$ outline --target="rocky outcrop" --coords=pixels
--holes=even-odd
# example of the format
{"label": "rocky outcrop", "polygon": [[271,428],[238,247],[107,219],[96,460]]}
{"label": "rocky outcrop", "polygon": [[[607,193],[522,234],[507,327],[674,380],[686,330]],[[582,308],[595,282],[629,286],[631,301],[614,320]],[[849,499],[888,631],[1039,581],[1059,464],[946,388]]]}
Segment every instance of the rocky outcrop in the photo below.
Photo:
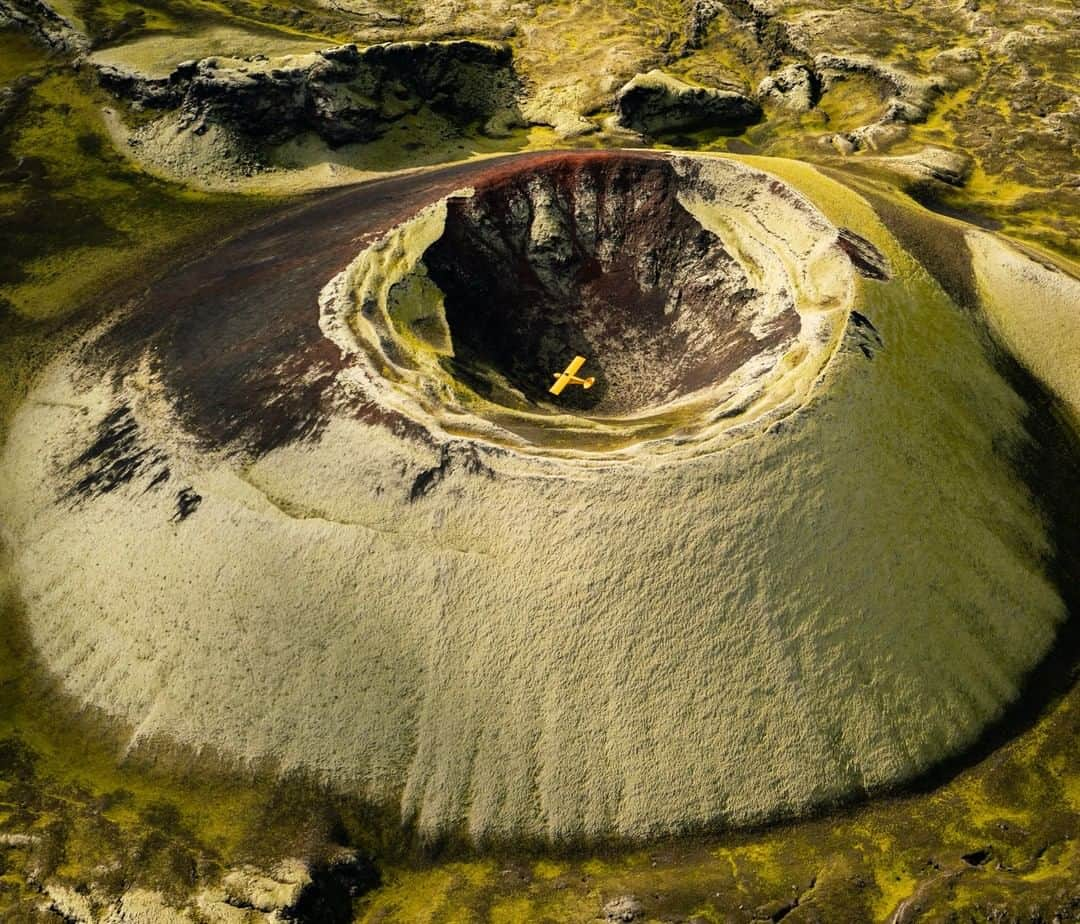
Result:
{"label": "rocky outcrop", "polygon": [[115,896],[104,895],[93,888],[73,887],[56,881],[43,884],[41,911],[70,924],[194,924],[199,921],[214,924],[345,924],[352,920],[352,900],[380,883],[378,872],[372,864],[347,851],[325,861],[316,863],[295,859],[285,859],[269,871],[250,866],[240,867],[227,873],[218,887],[205,889],[193,897],[190,906],[174,906],[159,892],[135,887]]}
{"label": "rocky outcrop", "polygon": [[244,921],[289,921],[298,924],[344,924],[352,920],[352,900],[379,884],[379,874],[374,865],[350,852],[343,852],[327,860],[316,863],[287,858],[268,872],[249,865],[229,872],[224,878],[219,889],[205,890],[196,899],[196,907],[201,916],[212,921],[230,922],[245,914]]}
{"label": "rocky outcrop", "polygon": [[884,148],[907,135],[907,125],[926,120],[944,86],[938,78],[923,78],[865,56],[846,56],[834,54],[818,54],[814,60],[814,70],[819,75],[822,92],[827,92],[834,83],[851,73],[867,76],[881,83],[890,94],[885,101],[885,110],[878,119],[852,132],[828,138],[842,154],[865,148],[874,149]]}
{"label": "rocky outcrop", "polygon": [[803,64],[791,64],[770,75],[761,81],[757,89],[757,98],[763,102],[768,102],[798,112],[808,111],[814,107],[820,94],[820,81],[817,74],[809,67]]}
{"label": "rocky outcrop", "polygon": [[892,90],[890,105],[895,107],[896,118],[913,122],[926,117],[942,87],[937,80],[919,77],[866,56],[845,56],[833,54],[818,54],[814,60],[814,66],[827,86],[842,73],[860,73],[879,80]]}
{"label": "rocky outcrop", "polygon": [[603,910],[604,919],[607,924],[626,924],[643,919],[644,913],[642,904],[633,896],[628,895],[619,897],[610,901],[604,905]]}
{"label": "rocky outcrop", "polygon": [[96,894],[49,882],[43,889],[47,900],[41,904],[41,910],[50,918],[72,924],[195,924],[195,919],[187,909],[177,908],[167,903],[159,892],[137,888],[127,891],[116,900],[110,901]]}
{"label": "rocky outcrop", "polygon": [[33,75],[22,75],[14,80],[10,85],[0,87],[0,129],[16,118],[26,104],[33,86],[38,82],[39,78]]}
{"label": "rocky outcrop", "polygon": [[508,46],[469,41],[416,43],[412,42],[377,45],[362,49],[350,44],[307,55],[273,61],[260,56],[241,60],[215,57],[181,63],[167,77],[155,78],[112,65],[99,65],[99,83],[114,94],[145,109],[180,110],[180,127],[201,134],[215,124],[259,142],[278,143],[311,131],[333,146],[375,140],[395,121],[426,108],[463,127],[478,123],[499,132],[514,120],[519,87]]}
{"label": "rocky outcrop", "polygon": [[648,135],[671,131],[690,130],[707,127],[725,127],[738,128],[757,121],[761,116],[760,106],[748,97],[739,93],[702,86],[693,86],[659,70],[654,70],[634,77],[617,93],[616,104],[618,123],[623,127]]}
{"label": "rocky outcrop", "polygon": [[784,59],[792,57],[804,57],[805,50],[802,44],[789,28],[772,4],[765,0],[720,0],[734,19],[749,29],[764,55],[771,69],[779,66]]}
{"label": "rocky outcrop", "polygon": [[17,28],[29,35],[37,42],[55,52],[80,56],[88,51],[90,43],[87,37],[75,29],[71,22],[40,0],[0,0],[0,28],[9,27]]}
{"label": "rocky outcrop", "polygon": [[700,48],[711,23],[719,15],[723,8],[721,0],[694,0],[690,12],[687,25],[687,34],[684,49],[689,51]]}
{"label": "rocky outcrop", "polygon": [[0,848],[23,848],[31,846],[39,841],[37,836],[23,833],[6,833],[0,835]]}
{"label": "rocky outcrop", "polygon": [[270,873],[248,866],[232,871],[225,876],[222,883],[226,902],[236,907],[249,907],[259,911],[268,912],[289,908],[295,905],[305,888],[311,884],[311,876],[307,865],[300,861],[291,859],[282,862]]}
{"label": "rocky outcrop", "polygon": [[915,153],[888,159],[888,166],[919,181],[933,181],[956,187],[964,186],[972,173],[973,161],[971,157],[961,152],[934,147],[927,147]]}

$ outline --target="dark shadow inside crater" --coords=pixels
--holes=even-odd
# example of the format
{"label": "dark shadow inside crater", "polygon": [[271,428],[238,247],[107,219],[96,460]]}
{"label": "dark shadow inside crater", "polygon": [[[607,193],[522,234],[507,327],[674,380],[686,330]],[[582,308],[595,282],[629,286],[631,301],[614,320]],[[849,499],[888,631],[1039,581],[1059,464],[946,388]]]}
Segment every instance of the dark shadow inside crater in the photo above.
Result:
{"label": "dark shadow inside crater", "polygon": [[[800,324],[794,305],[787,305],[762,337],[750,330],[756,291],[716,235],[701,226],[677,198],[686,182],[667,161],[622,154],[605,157],[564,157],[535,169],[501,175],[476,188],[473,197],[449,199],[445,231],[422,258],[430,277],[442,291],[454,349],[447,371],[490,400],[550,411],[567,410],[601,416],[626,414],[662,405],[724,379],[748,359],[796,335]],[[580,374],[597,378],[590,391],[571,385],[558,397],[547,393],[555,377],[578,354],[588,359]]]}

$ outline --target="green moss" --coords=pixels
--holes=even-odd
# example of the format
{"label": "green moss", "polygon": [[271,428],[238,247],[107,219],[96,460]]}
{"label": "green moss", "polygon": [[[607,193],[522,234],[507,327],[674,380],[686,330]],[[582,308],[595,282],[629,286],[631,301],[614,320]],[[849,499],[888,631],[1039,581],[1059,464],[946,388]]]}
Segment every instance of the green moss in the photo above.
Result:
{"label": "green moss", "polygon": [[[205,26],[197,22],[182,33],[168,32],[153,32],[139,38],[95,52],[94,60],[99,63],[132,68],[154,76],[167,76],[182,61],[214,56],[244,57],[259,53],[272,57],[305,54],[325,48],[329,43],[325,40],[312,40],[261,27],[238,27],[208,22]],[[138,115],[148,120],[160,117],[160,112],[150,110]]]}
{"label": "green moss", "polygon": [[816,114],[823,116],[828,130],[832,132],[848,131],[877,120],[884,108],[881,87],[873,79],[857,74],[839,77],[822,96]]}
{"label": "green moss", "polygon": [[113,150],[98,107],[98,99],[71,74],[55,69],[34,86],[23,103],[21,117],[0,134],[1,156],[11,166],[0,181],[5,204],[0,224],[8,229],[13,244],[0,253],[0,293],[14,313],[33,320],[61,317],[77,308],[89,294],[124,279],[126,268],[145,262],[187,238],[216,226],[225,229],[253,208],[253,203],[234,197],[210,196],[162,183],[144,175]]}
{"label": "green moss", "polygon": [[533,875],[537,878],[543,880],[551,880],[565,874],[567,869],[566,865],[548,860],[542,859],[536,862],[533,866]]}
{"label": "green moss", "polygon": [[329,17],[314,3],[268,0],[258,5],[241,0],[222,2],[215,0],[71,0],[71,13],[89,35],[95,47],[108,47],[152,34],[188,34],[211,25],[239,24],[268,36],[290,36],[300,39],[316,39],[326,43],[347,40],[342,20]]}
{"label": "green moss", "polygon": [[9,29],[0,29],[0,85],[10,84],[19,77],[32,73],[42,67],[48,60],[45,51],[22,34]]}
{"label": "green moss", "polygon": [[400,875],[391,873],[378,893],[364,901],[358,920],[364,922],[390,920],[412,921],[416,924],[433,924],[447,909],[448,902],[457,887],[467,886],[467,882],[457,875],[456,866],[448,866]]}
{"label": "green moss", "polygon": [[0,62],[6,67],[9,51],[19,67],[35,73],[38,82],[20,91],[10,118],[0,128],[0,263],[0,438],[6,430],[6,418],[36,372],[53,353],[95,318],[117,304],[103,293],[112,290],[116,299],[146,280],[146,267],[182,258],[187,248],[210,235],[221,237],[271,204],[266,200],[197,193],[149,177],[113,149],[98,107],[102,100],[62,63],[49,61],[10,33],[0,33]]}

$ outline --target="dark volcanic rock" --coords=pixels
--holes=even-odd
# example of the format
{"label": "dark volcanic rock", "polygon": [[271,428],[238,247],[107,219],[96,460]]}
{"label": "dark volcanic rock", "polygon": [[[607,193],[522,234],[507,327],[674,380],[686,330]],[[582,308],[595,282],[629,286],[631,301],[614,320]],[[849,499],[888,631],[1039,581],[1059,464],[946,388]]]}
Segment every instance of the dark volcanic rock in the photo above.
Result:
{"label": "dark volcanic rock", "polygon": [[0,0],[0,27],[12,26],[23,31],[40,44],[55,52],[79,56],[88,51],[90,42],[87,37],[75,29],[70,22],[41,0]]}
{"label": "dark volcanic rock", "polygon": [[837,246],[847,254],[856,270],[865,277],[877,280],[886,280],[890,278],[888,264],[883,254],[869,241],[847,228],[840,228],[837,237]]}
{"label": "dark volcanic rock", "polygon": [[709,87],[689,85],[658,70],[634,76],[618,93],[616,103],[619,124],[647,135],[668,131],[689,130],[705,127],[740,128],[758,120],[762,114],[760,105],[742,94]]}
{"label": "dark volcanic rock", "polygon": [[150,77],[131,70],[112,65],[97,65],[98,81],[100,85],[115,95],[132,102],[143,108],[174,108],[180,104],[183,99],[183,85],[177,75],[185,65],[181,65],[168,77]]}
{"label": "dark volcanic rock", "polygon": [[181,64],[167,77],[153,78],[114,66],[99,66],[99,83],[111,92],[144,108],[180,109],[183,127],[202,132],[209,122],[222,125],[258,141],[279,143],[306,132],[314,132],[333,146],[376,139],[396,120],[425,108],[462,126],[515,114],[519,87],[509,47],[472,41],[414,42],[377,45],[361,50],[352,44],[277,63],[259,58],[240,60],[210,58]]}
{"label": "dark volcanic rock", "polygon": [[94,440],[74,460],[69,467],[74,482],[67,494],[68,499],[76,500],[95,497],[109,493],[139,476],[150,476],[152,487],[167,479],[169,471],[164,466],[165,455],[159,450],[145,443],[130,408],[125,404],[108,413],[99,423]]}
{"label": "dark volcanic rock", "polygon": [[709,27],[713,21],[720,13],[723,8],[720,0],[694,0],[689,17],[685,50],[693,50],[701,47]]}
{"label": "dark volcanic rock", "polygon": [[32,88],[40,80],[36,76],[28,75],[21,75],[10,86],[0,87],[0,130],[10,122],[23,109]]}
{"label": "dark volcanic rock", "polygon": [[310,866],[311,881],[300,893],[294,905],[282,910],[282,917],[297,924],[347,924],[353,920],[353,900],[380,885],[381,878],[378,868],[369,860],[351,854],[347,854],[332,860]]}
{"label": "dark volcanic rock", "polygon": [[670,162],[653,156],[563,156],[531,171],[499,175],[475,186],[471,198],[449,200],[444,232],[424,253],[425,272],[443,294],[445,317],[454,343],[453,373],[479,394],[504,401],[504,382],[531,403],[547,402],[552,369],[561,369],[573,355],[587,356],[595,387],[562,393],[559,406],[599,414],[632,414],[723,380],[755,355],[781,345],[800,328],[794,304],[786,304],[766,330],[753,334],[748,323],[761,294],[712,231],[705,229],[680,201],[680,192],[710,192],[706,180],[678,173]]}

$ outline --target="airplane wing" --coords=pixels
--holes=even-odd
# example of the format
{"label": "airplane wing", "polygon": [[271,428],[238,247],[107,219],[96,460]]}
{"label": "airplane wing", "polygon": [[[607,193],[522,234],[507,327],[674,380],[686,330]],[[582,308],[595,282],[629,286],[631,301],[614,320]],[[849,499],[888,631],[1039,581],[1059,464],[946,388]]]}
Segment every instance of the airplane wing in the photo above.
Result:
{"label": "airplane wing", "polygon": [[576,355],[570,363],[562,375],[569,376],[574,376],[579,371],[586,361],[585,357],[578,355]]}
{"label": "airplane wing", "polygon": [[554,395],[560,395],[570,380],[570,376],[563,374],[558,376],[557,380],[549,390],[550,393]]}

